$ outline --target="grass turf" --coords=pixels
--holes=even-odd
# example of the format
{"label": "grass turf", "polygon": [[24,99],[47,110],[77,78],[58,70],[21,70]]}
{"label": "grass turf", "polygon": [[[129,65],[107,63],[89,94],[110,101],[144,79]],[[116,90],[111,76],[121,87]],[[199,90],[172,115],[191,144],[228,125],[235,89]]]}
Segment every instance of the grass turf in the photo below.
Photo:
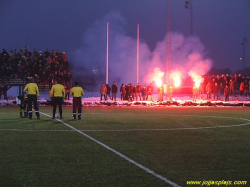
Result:
{"label": "grass turf", "polygon": [[[249,108],[183,107],[97,107],[83,107],[83,120],[71,120],[72,107],[63,107],[64,122],[112,148],[175,183],[181,186],[189,186],[186,181],[195,180],[201,181],[206,180],[246,181],[250,182],[249,173],[250,137],[249,139],[250,125],[234,126],[237,125],[250,123]],[[18,107],[0,107],[0,134],[1,138],[0,147],[0,186],[170,186],[170,185],[132,164],[77,132],[60,122],[42,114],[40,120],[19,119]],[[51,115],[52,107],[40,107],[40,112]]]}

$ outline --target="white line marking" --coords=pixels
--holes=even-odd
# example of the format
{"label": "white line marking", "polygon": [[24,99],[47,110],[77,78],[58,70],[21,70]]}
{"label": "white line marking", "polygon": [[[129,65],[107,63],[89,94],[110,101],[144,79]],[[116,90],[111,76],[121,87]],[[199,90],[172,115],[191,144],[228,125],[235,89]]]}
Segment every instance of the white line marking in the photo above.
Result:
{"label": "white line marking", "polygon": [[[55,119],[58,121],[62,123],[70,128],[86,137],[100,145],[116,154],[117,155],[123,158],[133,164],[147,172],[158,178],[171,185],[172,186],[176,187],[180,187],[180,186],[164,177],[160,175],[146,167],[138,163],[124,155],[108,146],[99,141],[84,133],[68,124],[58,119]],[[42,114],[46,116],[51,117],[50,115],[40,112]]]}
{"label": "white line marking", "polygon": [[[112,129],[108,130],[80,130],[78,131],[85,132],[124,132],[141,131],[166,131],[183,130],[191,130],[208,129],[225,128],[238,127],[250,125],[250,123],[242,123],[244,124],[240,124],[225,126],[220,126],[202,127],[198,127],[182,128],[178,128],[160,129],[130,129],[116,130]],[[66,131],[64,132],[71,131],[75,131],[73,130],[31,130],[13,129],[0,129],[0,131],[23,131],[45,132],[61,132]],[[223,117],[211,116],[207,116],[210,117],[219,118],[236,119],[248,121],[250,122],[250,120],[248,119],[241,118]],[[208,117],[206,116],[195,116],[198,117]]]}

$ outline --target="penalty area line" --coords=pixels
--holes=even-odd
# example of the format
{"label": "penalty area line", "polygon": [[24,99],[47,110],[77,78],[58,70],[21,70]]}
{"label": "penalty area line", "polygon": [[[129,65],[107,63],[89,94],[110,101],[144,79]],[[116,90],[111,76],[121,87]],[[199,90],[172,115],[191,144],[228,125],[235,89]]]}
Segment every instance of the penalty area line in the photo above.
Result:
{"label": "penalty area line", "polygon": [[[129,162],[140,168],[150,174],[160,179],[174,187],[180,187],[179,185],[160,175],[146,167],[140,164],[126,156],[119,152],[115,150],[103,143],[86,134],[70,125],[59,119],[54,119],[60,122],[66,126],[77,132],[91,140],[102,146],[110,151],[123,158]],[[42,114],[49,117],[53,117],[45,113],[39,112]]]}

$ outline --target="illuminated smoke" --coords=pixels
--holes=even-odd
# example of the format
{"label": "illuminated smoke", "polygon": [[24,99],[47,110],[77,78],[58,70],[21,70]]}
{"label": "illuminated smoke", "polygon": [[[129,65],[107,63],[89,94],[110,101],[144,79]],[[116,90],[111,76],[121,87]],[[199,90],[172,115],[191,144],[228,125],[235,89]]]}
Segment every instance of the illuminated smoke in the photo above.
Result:
{"label": "illuminated smoke", "polygon": [[[106,77],[106,48],[107,22],[109,22],[109,85],[116,81],[118,85],[131,83],[136,84],[136,69],[137,39],[131,37],[126,34],[126,21],[119,12],[113,12],[100,19],[96,20],[89,29],[87,29],[83,36],[82,43],[82,47],[74,51],[74,63],[72,69],[73,75],[80,81],[82,80],[90,83],[90,85],[105,83]],[[172,32],[172,71],[173,69],[171,80],[173,77],[181,83],[181,80],[186,78],[189,76],[196,80],[208,72],[212,65],[212,61],[206,57],[206,53],[204,45],[200,42],[199,38],[194,36],[186,37],[179,33]],[[165,84],[166,56],[166,35],[163,40],[157,43],[154,50],[150,51],[148,46],[140,37],[140,51],[139,82],[145,86],[151,83],[155,83],[161,81]],[[140,32],[148,32],[140,29]],[[136,25],[135,27],[135,34],[136,32]]]}

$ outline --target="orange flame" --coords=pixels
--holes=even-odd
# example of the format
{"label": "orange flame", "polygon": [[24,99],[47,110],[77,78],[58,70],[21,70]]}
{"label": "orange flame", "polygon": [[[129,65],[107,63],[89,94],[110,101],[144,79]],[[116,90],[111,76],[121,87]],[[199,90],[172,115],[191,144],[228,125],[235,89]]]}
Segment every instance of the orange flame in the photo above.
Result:
{"label": "orange flame", "polygon": [[200,87],[201,82],[198,80],[194,80],[195,84],[195,87]]}
{"label": "orange flame", "polygon": [[203,80],[202,76],[193,71],[189,71],[191,72],[187,73],[191,76],[195,84],[195,87],[200,87],[200,85],[203,81]]}
{"label": "orange flame", "polygon": [[172,79],[174,79],[174,85],[175,87],[179,87],[181,84],[181,80],[180,76],[176,76]]}
{"label": "orange flame", "polygon": [[158,68],[154,68],[153,70],[154,71],[150,73],[147,80],[149,80],[146,82],[150,82],[155,81],[156,85],[159,87],[161,87],[163,83],[162,84],[162,79],[165,73],[164,72],[159,69],[161,68],[156,67]]}
{"label": "orange flame", "polygon": [[157,86],[157,87],[161,87],[162,85],[162,80],[158,78],[157,78],[154,80]]}
{"label": "orange flame", "polygon": [[182,75],[180,71],[176,70],[171,73],[172,80],[173,78],[173,83],[174,87],[179,87],[181,84],[181,75]]}

